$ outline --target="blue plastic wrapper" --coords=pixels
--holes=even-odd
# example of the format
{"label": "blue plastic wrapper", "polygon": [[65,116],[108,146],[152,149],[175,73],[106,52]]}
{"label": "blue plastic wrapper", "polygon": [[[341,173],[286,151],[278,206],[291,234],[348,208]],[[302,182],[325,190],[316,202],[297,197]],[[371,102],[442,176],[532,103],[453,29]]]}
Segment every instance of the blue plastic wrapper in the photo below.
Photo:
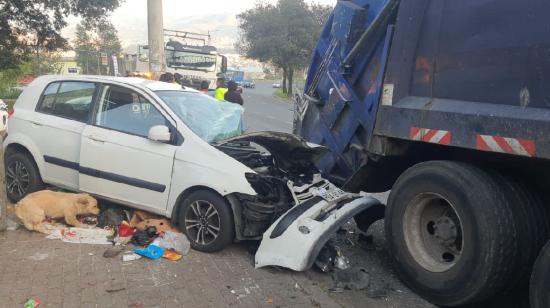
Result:
{"label": "blue plastic wrapper", "polygon": [[244,110],[242,106],[232,103],[223,101],[219,101],[207,95],[192,92],[180,91],[157,91],[157,93],[192,131],[204,140],[210,143],[237,136],[242,135],[242,117]]}

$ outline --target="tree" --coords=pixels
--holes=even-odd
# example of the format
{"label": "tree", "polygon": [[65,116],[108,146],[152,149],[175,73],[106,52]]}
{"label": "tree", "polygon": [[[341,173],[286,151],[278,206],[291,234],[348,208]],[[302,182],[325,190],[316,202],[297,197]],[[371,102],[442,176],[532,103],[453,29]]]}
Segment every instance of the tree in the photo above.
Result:
{"label": "tree", "polygon": [[105,53],[109,56],[119,54],[122,50],[121,45],[116,28],[109,22],[103,21],[94,26],[90,27],[90,23],[83,21],[76,27],[76,37],[74,43],[77,55],[77,62],[86,74],[108,74],[107,68],[109,67],[101,66],[99,61],[100,53]]}
{"label": "tree", "polygon": [[61,29],[67,25],[66,18],[71,15],[81,17],[91,23],[95,23],[104,19],[107,13],[111,12],[119,6],[122,0],[100,0],[92,1],[70,0],[1,0],[0,5],[0,69],[15,68],[28,58],[32,51],[38,48],[48,51],[53,51],[66,47],[67,41],[60,34]]}
{"label": "tree", "polygon": [[309,5],[303,0],[278,0],[276,5],[260,2],[256,3],[255,7],[242,13],[237,16],[241,33],[237,48],[248,57],[264,62],[271,62],[283,71],[283,92],[292,95],[292,89],[294,74],[296,70],[303,68],[307,65],[320,32],[324,23],[331,11],[331,7],[320,5]]}

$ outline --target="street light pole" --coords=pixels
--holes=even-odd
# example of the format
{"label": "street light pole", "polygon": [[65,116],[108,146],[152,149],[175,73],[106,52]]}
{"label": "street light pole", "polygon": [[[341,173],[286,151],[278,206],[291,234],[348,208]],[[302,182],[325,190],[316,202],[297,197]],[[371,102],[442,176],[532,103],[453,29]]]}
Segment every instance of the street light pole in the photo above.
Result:
{"label": "street light pole", "polygon": [[157,74],[165,70],[165,49],[164,44],[163,21],[162,0],[147,0],[148,16],[148,34],[149,56],[149,71]]}

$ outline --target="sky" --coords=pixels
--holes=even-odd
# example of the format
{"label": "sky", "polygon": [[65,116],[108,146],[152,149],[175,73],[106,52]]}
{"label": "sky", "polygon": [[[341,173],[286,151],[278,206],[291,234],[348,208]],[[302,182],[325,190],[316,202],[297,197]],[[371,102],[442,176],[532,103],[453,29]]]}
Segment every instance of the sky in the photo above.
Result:
{"label": "sky", "polygon": [[[205,33],[211,31],[213,42],[219,46],[228,48],[233,45],[238,36],[238,29],[236,15],[241,12],[253,7],[256,0],[163,0],[163,8],[164,28],[169,29]],[[138,44],[145,44],[147,40],[147,0],[126,0],[123,4],[111,14],[110,19],[119,32],[119,37],[124,47],[131,49]],[[70,39],[74,38],[74,31],[79,19],[71,18],[68,27],[64,29],[63,35]],[[332,6],[336,5],[336,0],[305,0],[310,3],[314,2]],[[275,4],[276,0],[267,0]]]}

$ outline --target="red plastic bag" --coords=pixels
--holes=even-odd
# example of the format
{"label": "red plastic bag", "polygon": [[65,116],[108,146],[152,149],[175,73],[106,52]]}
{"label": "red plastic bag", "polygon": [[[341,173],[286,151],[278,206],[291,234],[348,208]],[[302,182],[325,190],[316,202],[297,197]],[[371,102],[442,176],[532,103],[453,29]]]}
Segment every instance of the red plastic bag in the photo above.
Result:
{"label": "red plastic bag", "polygon": [[129,224],[125,221],[124,221],[119,225],[118,230],[118,236],[121,237],[126,237],[131,236],[135,233],[135,229],[129,226]]}

